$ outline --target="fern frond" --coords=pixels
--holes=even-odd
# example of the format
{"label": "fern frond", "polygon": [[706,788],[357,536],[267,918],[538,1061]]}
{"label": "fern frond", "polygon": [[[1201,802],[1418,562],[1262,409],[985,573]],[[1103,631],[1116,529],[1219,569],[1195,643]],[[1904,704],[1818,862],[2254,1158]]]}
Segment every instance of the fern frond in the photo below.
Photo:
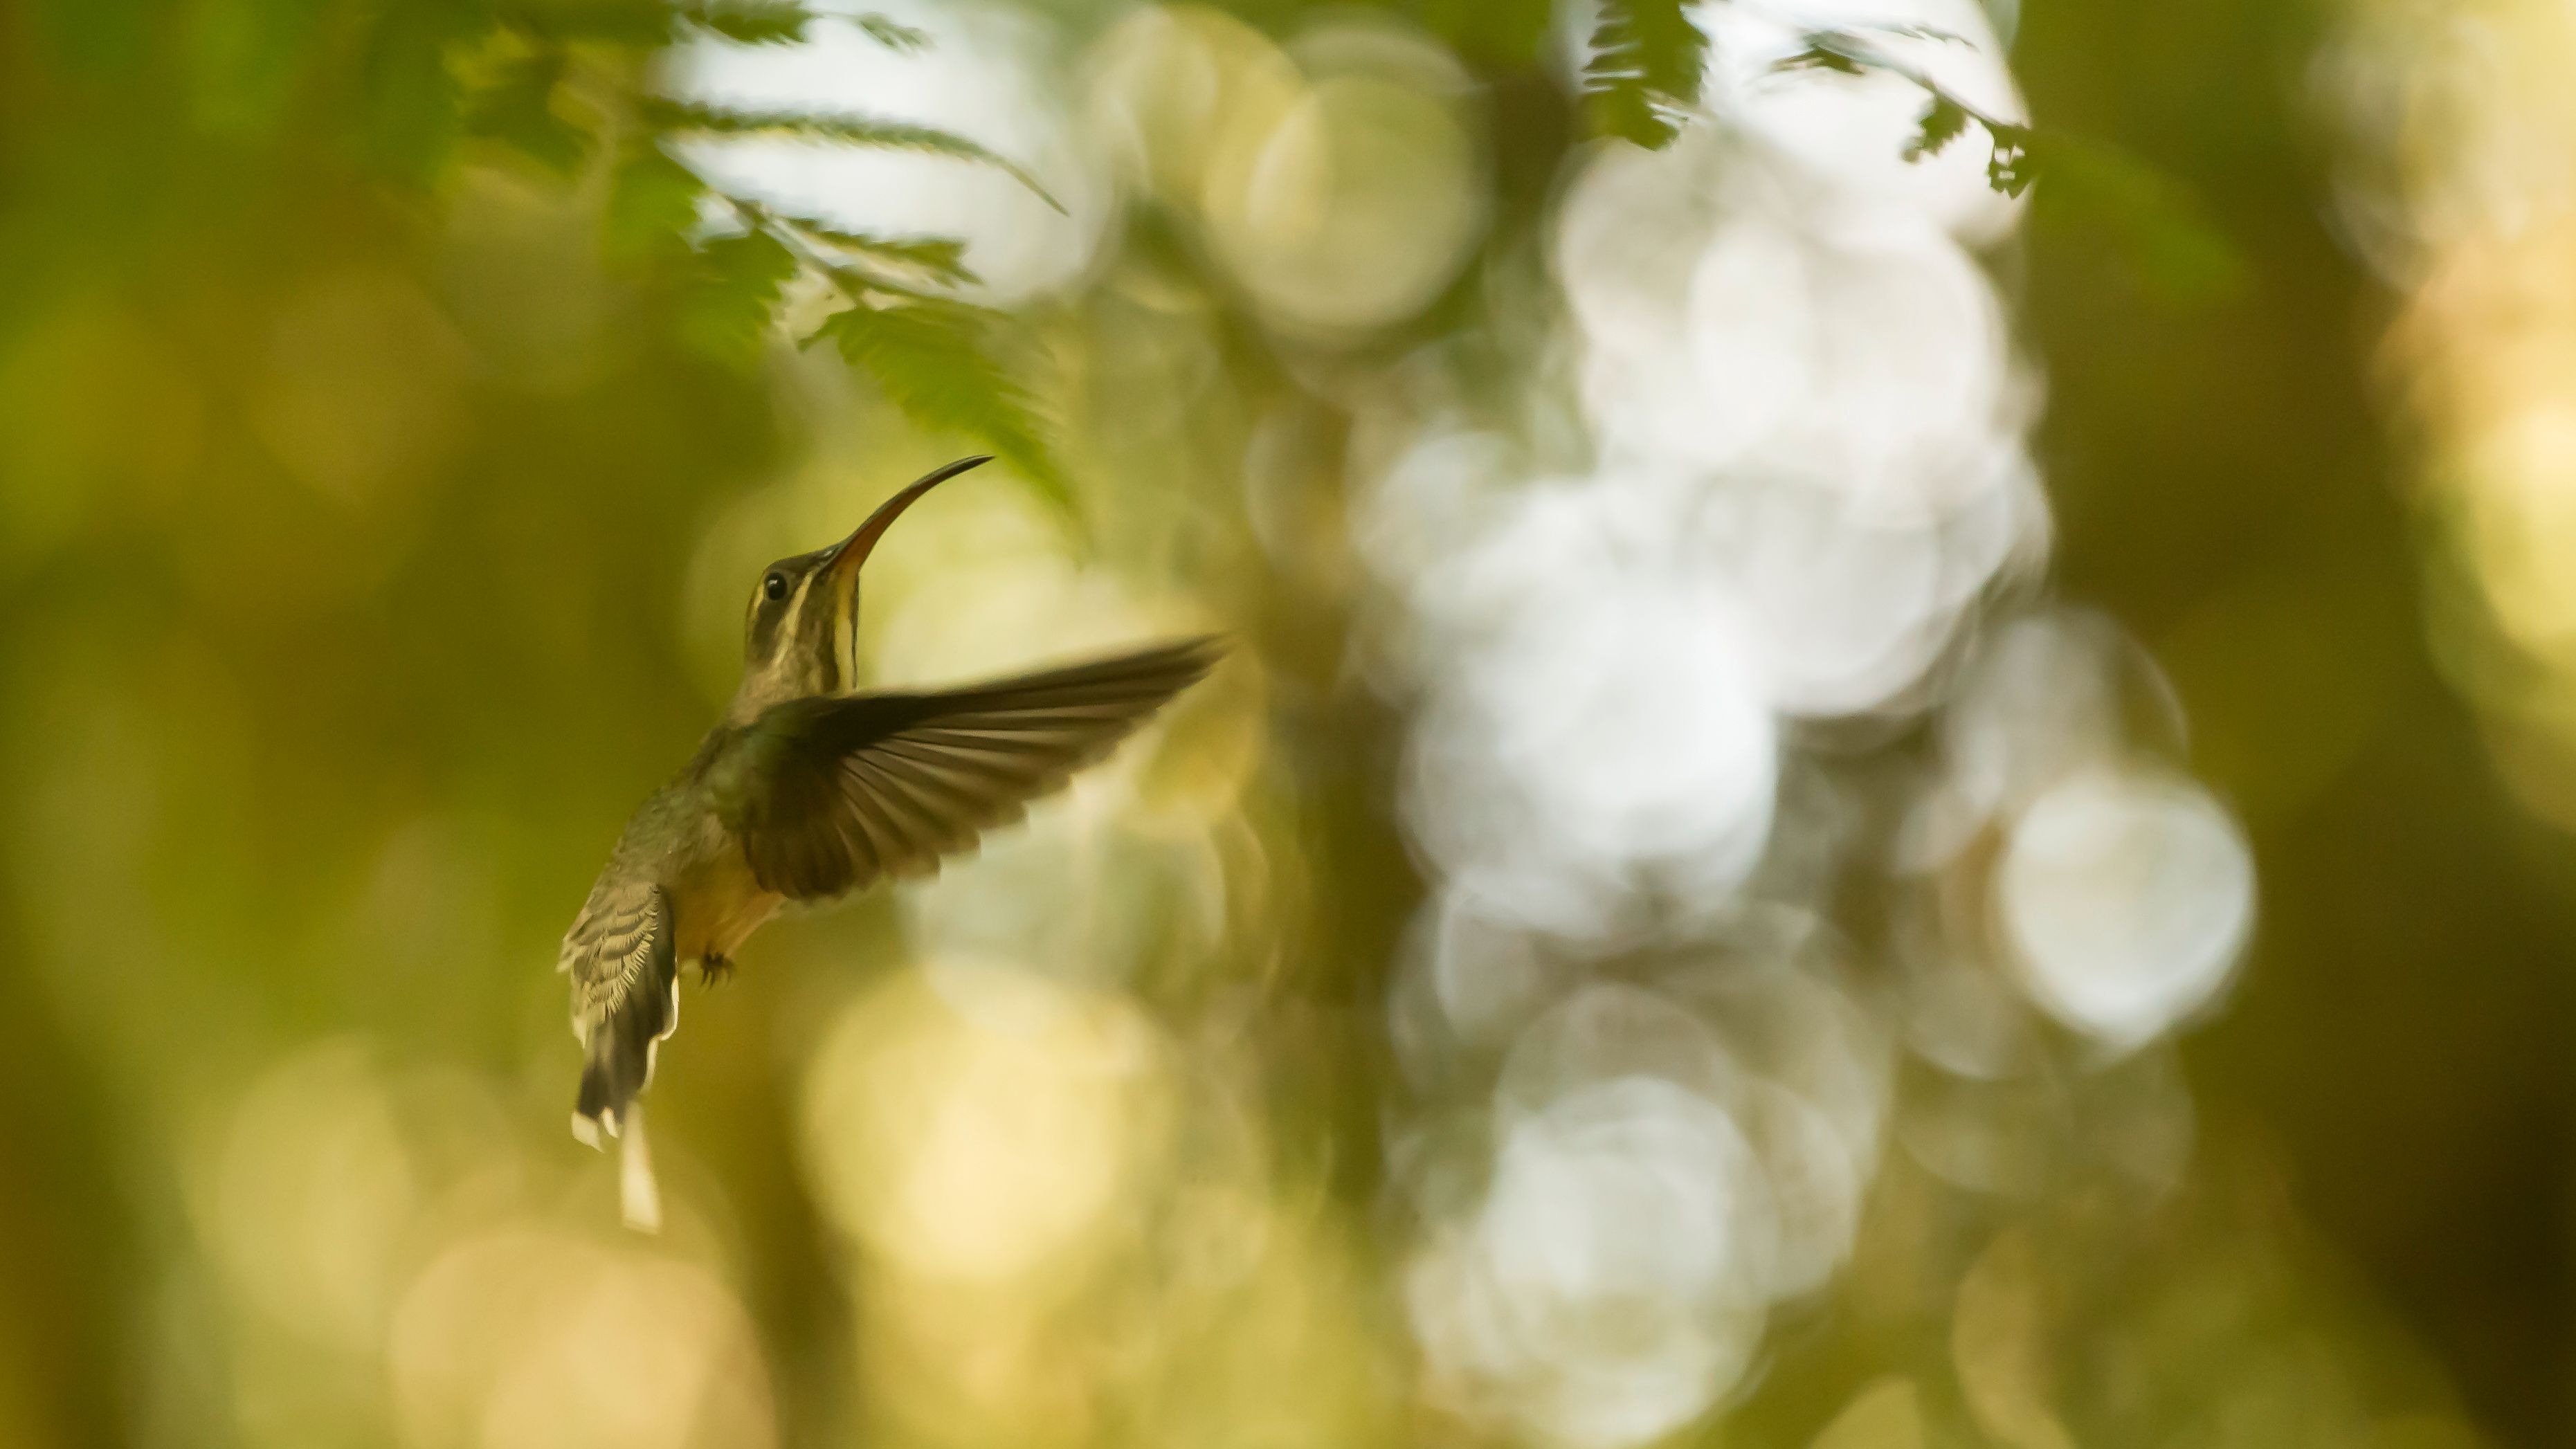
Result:
{"label": "fern frond", "polygon": [[[2009,197],[2018,197],[2040,175],[2042,148],[2037,132],[2028,127],[1998,124],[1988,124],[1992,147],[1988,169],[1988,177],[1991,188]],[[2126,173],[2132,168],[2122,160],[2096,161],[2096,168]],[[2047,149],[2063,151],[2070,148],[2060,146]]]}
{"label": "fern frond", "polygon": [[701,248],[682,297],[678,320],[681,338],[704,354],[737,368],[748,368],[759,356],[763,338],[767,336],[782,288],[799,271],[800,263],[785,245],[765,232],[757,231],[711,241]]}
{"label": "fern frond", "polygon": [[972,285],[981,279],[962,261],[966,243],[959,238],[931,236],[888,236],[850,231],[802,218],[783,218],[814,241],[869,258],[909,268],[936,281],[952,285]]}
{"label": "fern frond", "polygon": [[1924,27],[1888,25],[1814,31],[1804,36],[1805,48],[1772,66],[1774,70],[1819,69],[1857,76],[1883,72],[1912,83],[1929,99],[1902,154],[1910,162],[1941,153],[1974,123],[1986,132],[1991,146],[1986,178],[1992,191],[2018,198],[2042,178],[2050,182],[2042,214],[2087,215],[2108,223],[2143,281],[2184,298],[2222,295],[2240,285],[2245,266],[2235,247],[2205,216],[2186,188],[2115,146],[2062,131],[2005,120],[1963,98],[1911,62],[1877,48],[1859,28],[1916,40],[1955,41],[1958,37]]}
{"label": "fern frond", "polygon": [[1673,140],[1687,111],[1698,102],[1706,60],[1707,36],[1689,19],[1683,0],[1603,0],[1582,79],[1583,93],[1597,129],[1656,150]]}
{"label": "fern frond", "polygon": [[709,191],[701,179],[647,138],[630,138],[611,171],[603,216],[604,242],[611,255],[633,258],[679,248],[698,219],[700,201]]}
{"label": "fern frond", "polygon": [[889,236],[849,230],[831,222],[783,211],[765,202],[718,192],[724,201],[749,224],[768,230],[804,259],[837,276],[871,290],[894,295],[947,301],[944,295],[891,279],[860,262],[887,263],[905,268],[936,286],[971,284],[980,280],[962,261],[966,243],[960,238],[933,236]]}
{"label": "fern frond", "polygon": [[867,13],[852,18],[852,22],[875,43],[899,54],[910,54],[929,47],[930,39],[926,33],[895,21],[881,14]]}
{"label": "fern frond", "polygon": [[806,28],[816,17],[815,12],[796,0],[684,0],[673,8],[678,19],[741,45],[797,44],[806,38]]}
{"label": "fern frond", "polygon": [[893,404],[925,429],[971,436],[988,444],[1059,506],[1070,508],[1070,492],[1032,395],[995,356],[991,338],[997,314],[952,300],[920,300],[883,308],[861,303],[828,318],[812,340],[830,340],[850,364],[869,375]]}
{"label": "fern frond", "polygon": [[1973,122],[1987,132],[1993,149],[1989,167],[1990,186],[2005,195],[2018,196],[2035,176],[2032,129],[2001,119],[1958,95],[1915,64],[1880,49],[1860,29],[1903,38],[1955,42],[1958,37],[1929,27],[1892,24],[1808,32],[1802,50],[1773,64],[1772,71],[1821,70],[1854,77],[1883,72],[1909,82],[1925,94],[1928,102],[1901,154],[1911,163],[1943,152]]}
{"label": "fern frond", "polygon": [[1771,70],[1782,73],[1803,70],[1816,70],[1857,77],[1867,73],[1866,67],[1859,61],[1837,49],[1812,41],[1804,49],[1772,63]]}
{"label": "fern frond", "polygon": [[1023,168],[972,140],[938,128],[912,123],[849,115],[734,110],[685,101],[657,99],[644,106],[642,119],[649,128],[666,134],[734,137],[771,136],[862,147],[916,151],[991,166],[1004,171],[1061,213],[1064,208]]}
{"label": "fern frond", "polygon": [[1845,30],[1872,33],[1906,39],[1928,40],[1947,44],[1968,45],[1966,38],[1956,32],[1923,23],[1890,21],[1856,21],[1845,21]]}
{"label": "fern frond", "polygon": [[1915,136],[1909,140],[1902,154],[1905,160],[1913,162],[1938,154],[1965,131],[1970,118],[1966,110],[1946,93],[1936,91],[1919,119]]}

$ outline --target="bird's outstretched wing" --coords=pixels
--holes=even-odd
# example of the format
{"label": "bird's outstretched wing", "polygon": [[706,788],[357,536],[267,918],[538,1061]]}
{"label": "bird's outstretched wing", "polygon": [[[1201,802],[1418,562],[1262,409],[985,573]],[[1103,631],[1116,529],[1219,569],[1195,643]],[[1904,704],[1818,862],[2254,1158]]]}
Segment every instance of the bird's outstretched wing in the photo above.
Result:
{"label": "bird's outstretched wing", "polygon": [[575,1131],[595,1143],[599,1126],[616,1136],[633,1100],[650,1079],[656,1045],[677,1027],[677,975],[671,906],[666,892],[650,882],[598,883],[564,940],[558,968],[571,978],[573,1026],[586,1054],[576,1107]]}
{"label": "bird's outstretched wing", "polygon": [[795,900],[838,897],[880,878],[933,871],[942,856],[971,846],[980,832],[1018,818],[1031,800],[1058,787],[1076,770],[1101,757],[1154,710],[1210,670],[1222,650],[1216,640],[1203,638],[971,687],[939,692],[889,692],[787,701],[758,718],[710,781],[720,818],[739,840],[761,886]]}

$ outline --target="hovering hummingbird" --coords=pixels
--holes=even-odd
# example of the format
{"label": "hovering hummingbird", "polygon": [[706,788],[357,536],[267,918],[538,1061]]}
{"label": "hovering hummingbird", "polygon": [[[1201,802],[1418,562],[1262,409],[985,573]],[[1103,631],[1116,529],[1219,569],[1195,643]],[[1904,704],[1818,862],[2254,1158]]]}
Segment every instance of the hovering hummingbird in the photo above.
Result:
{"label": "hovering hummingbird", "polygon": [[884,878],[925,874],[1101,756],[1160,706],[1212,668],[1220,648],[1204,637],[955,690],[853,692],[860,570],[884,531],[913,503],[938,484],[990,460],[978,455],[944,466],[895,494],[842,542],[769,565],[752,591],[745,624],[745,672],[728,711],[684,769],[636,812],[563,941],[558,969],[570,977],[573,1028],[585,1054],[572,1129],[594,1147],[602,1129],[623,1139],[627,1220],[647,1229],[659,1218],[637,1097],[651,1077],[657,1045],[676,1028],[678,974],[691,965],[710,983],[731,972],[733,952],[782,905],[843,899]]}

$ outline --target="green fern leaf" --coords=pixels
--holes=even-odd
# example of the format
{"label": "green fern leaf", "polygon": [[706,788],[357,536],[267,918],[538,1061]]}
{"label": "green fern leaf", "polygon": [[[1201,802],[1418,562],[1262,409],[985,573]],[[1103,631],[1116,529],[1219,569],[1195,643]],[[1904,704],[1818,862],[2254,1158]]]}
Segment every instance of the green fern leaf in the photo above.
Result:
{"label": "green fern leaf", "polygon": [[1683,0],[1603,0],[1582,81],[1587,107],[1599,132],[1625,138],[1649,149],[1661,149],[1677,135],[1682,118],[1698,100],[1708,40],[1687,15]]}
{"label": "green fern leaf", "polygon": [[1900,38],[1934,41],[1940,43],[1966,46],[1970,43],[1957,32],[1927,24],[1907,22],[1854,20],[1848,23],[1848,29]]}
{"label": "green fern leaf", "polygon": [[2029,127],[1990,123],[1988,127],[1992,144],[1988,173],[1990,188],[2009,197],[2019,197],[2038,177],[2041,166],[2039,136]]}
{"label": "green fern leaf", "polygon": [[927,48],[930,36],[920,30],[901,24],[883,15],[871,13],[853,17],[853,23],[873,41],[898,54],[908,54]]}
{"label": "green fern leaf", "polygon": [[937,128],[911,123],[845,115],[737,111],[690,102],[661,99],[647,105],[643,120],[654,130],[668,134],[737,137],[762,136],[797,138],[822,143],[923,152],[994,167],[1007,173],[1061,213],[1063,207],[1024,169],[970,139]]}
{"label": "green fern leaf", "polygon": [[1818,40],[1803,49],[1772,64],[1771,69],[1776,72],[1815,70],[1856,77],[1866,73],[1862,63],[1829,44]]}
{"label": "green fern leaf", "polygon": [[785,218],[793,225],[820,242],[873,259],[906,267],[937,281],[953,285],[971,285],[981,280],[963,261],[965,242],[957,238],[928,236],[888,236],[850,231],[801,218]]}
{"label": "green fern leaf", "polygon": [[926,430],[968,435],[986,443],[1060,507],[1071,508],[1070,491],[1047,438],[1034,398],[995,356],[992,335],[996,314],[960,302],[930,300],[880,308],[861,304],[830,317],[814,340],[829,339],[850,364],[871,377],[891,402]]}
{"label": "green fern leaf", "polygon": [[708,190],[699,178],[648,140],[638,140],[622,151],[611,173],[603,220],[603,241],[608,254],[626,259],[678,250],[687,232],[698,222],[700,202]]}
{"label": "green fern leaf", "polygon": [[816,17],[813,11],[795,0],[695,0],[675,6],[677,18],[735,43],[751,45],[800,43],[806,38],[806,28]]}
{"label": "green fern leaf", "polygon": [[783,285],[800,270],[798,260],[783,244],[762,231],[714,240],[701,249],[689,284],[682,295],[677,324],[682,340],[707,356],[738,369],[747,369],[758,360]]}
{"label": "green fern leaf", "polygon": [[1907,162],[1917,162],[1929,156],[1937,155],[1964,132],[1970,118],[1966,110],[1946,92],[1935,92],[1919,120],[1916,135],[1908,142],[1902,154]]}

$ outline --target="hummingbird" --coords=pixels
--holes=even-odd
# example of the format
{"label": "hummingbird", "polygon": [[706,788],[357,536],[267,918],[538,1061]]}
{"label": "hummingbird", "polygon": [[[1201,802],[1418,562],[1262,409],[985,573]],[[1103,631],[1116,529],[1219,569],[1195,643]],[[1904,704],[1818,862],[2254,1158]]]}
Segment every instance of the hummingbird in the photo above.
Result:
{"label": "hummingbird", "polygon": [[976,455],[935,470],[895,494],[838,544],[773,562],[754,585],[745,613],[745,670],[729,707],[684,768],[633,815],[563,941],[557,970],[570,978],[573,1030],[584,1054],[572,1130],[595,1148],[602,1130],[623,1142],[622,1194],[629,1223],[650,1230],[659,1216],[637,1098],[651,1079],[658,1045],[677,1028],[679,974],[693,967],[708,984],[728,977],[740,946],[783,905],[836,903],[887,879],[926,875],[1097,759],[1218,661],[1219,641],[1203,636],[961,688],[929,691],[854,690],[861,570],[881,536],[905,510],[939,484],[990,460]]}

